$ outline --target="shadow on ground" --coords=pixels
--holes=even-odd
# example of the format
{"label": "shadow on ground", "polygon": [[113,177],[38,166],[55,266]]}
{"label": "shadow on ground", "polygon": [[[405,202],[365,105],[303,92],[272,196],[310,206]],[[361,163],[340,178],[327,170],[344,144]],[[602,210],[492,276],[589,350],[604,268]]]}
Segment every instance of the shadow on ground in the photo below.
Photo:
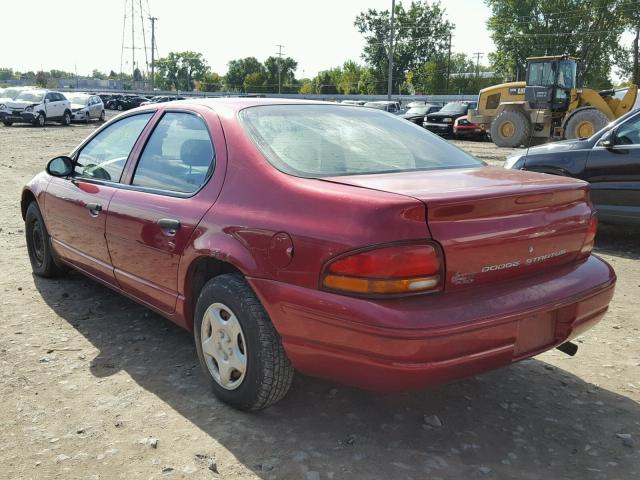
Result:
{"label": "shadow on ground", "polygon": [[[639,445],[625,447],[616,432],[640,433],[640,405],[628,398],[598,387],[540,360],[530,360],[459,383],[410,394],[382,396],[297,375],[289,395],[280,403],[264,412],[249,414],[236,411],[218,402],[209,392],[197,365],[191,334],[138,305],[74,272],[54,282],[35,278],[36,286],[47,303],[100,351],[90,364],[92,374],[104,378],[122,370],[143,388],[151,392],[228,449],[241,462],[262,478],[302,478],[311,471],[311,478],[389,479],[412,478],[623,479],[640,478]],[[600,251],[612,249],[638,259],[638,244],[625,246],[626,236],[603,230],[597,239]],[[424,416],[437,415],[443,424],[439,427],[425,426]],[[580,355],[590,355],[588,345],[572,361],[580,361]]]}

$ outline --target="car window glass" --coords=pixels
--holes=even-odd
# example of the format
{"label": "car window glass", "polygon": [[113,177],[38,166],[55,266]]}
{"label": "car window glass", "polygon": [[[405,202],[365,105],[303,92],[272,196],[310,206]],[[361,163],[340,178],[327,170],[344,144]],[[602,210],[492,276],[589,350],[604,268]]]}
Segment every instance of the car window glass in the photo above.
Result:
{"label": "car window glass", "polygon": [[133,185],[164,190],[186,193],[192,193],[198,190],[206,181],[212,173],[215,160],[215,152],[207,129],[204,121],[195,115],[184,113],[166,113],[155,128],[150,137],[140,158],[133,180]]}
{"label": "car window glass", "polygon": [[616,144],[627,145],[635,145],[640,144],[640,116],[636,116],[631,120],[621,125],[616,133]]}
{"label": "car window glass", "polygon": [[74,171],[77,176],[100,179],[115,182],[119,181],[127,159],[138,137],[153,114],[148,113],[126,117],[108,126],[95,136],[81,151],[76,161]]}
{"label": "car window glass", "polygon": [[251,137],[270,163],[279,170],[292,175],[312,178],[342,175],[409,171],[480,166],[482,163],[445,141],[410,122],[385,114],[373,109],[342,106],[318,105],[272,105],[248,108],[241,111],[241,118]]}

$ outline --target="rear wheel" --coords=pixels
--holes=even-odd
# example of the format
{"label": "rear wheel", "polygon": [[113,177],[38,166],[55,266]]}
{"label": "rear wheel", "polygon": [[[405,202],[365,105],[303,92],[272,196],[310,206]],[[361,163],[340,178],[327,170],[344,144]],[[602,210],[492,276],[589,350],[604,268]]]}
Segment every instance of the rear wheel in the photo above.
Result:
{"label": "rear wheel", "polygon": [[105,120],[105,111],[103,110],[102,109],[99,119],[100,122],[104,122]]}
{"label": "rear wheel", "polygon": [[195,315],[194,336],[198,356],[202,367],[216,396],[221,400],[241,410],[259,410],[268,407],[283,398],[289,389],[293,376],[293,368],[287,357],[279,337],[261,303],[243,277],[238,274],[225,274],[214,278],[205,284],[198,298]]}
{"label": "rear wheel", "polygon": [[53,255],[50,238],[45,226],[40,210],[36,202],[32,201],[28,206],[25,217],[25,229],[27,248],[29,257],[33,272],[37,275],[46,278],[59,276],[65,273],[67,269],[63,266],[57,264]]}
{"label": "rear wheel", "polygon": [[566,123],[565,128],[564,135],[566,139],[588,138],[598,131],[606,126],[609,122],[608,117],[603,113],[595,108],[588,108],[575,112]]}
{"label": "rear wheel", "polygon": [[491,137],[494,143],[500,147],[516,147],[528,143],[531,133],[531,125],[529,120],[525,114],[516,110],[505,110],[491,123]]}

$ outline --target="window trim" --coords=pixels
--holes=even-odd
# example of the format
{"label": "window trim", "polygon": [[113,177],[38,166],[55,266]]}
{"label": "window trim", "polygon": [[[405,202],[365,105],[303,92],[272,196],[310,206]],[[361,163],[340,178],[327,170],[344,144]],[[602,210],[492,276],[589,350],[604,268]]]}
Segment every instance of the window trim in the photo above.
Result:
{"label": "window trim", "polygon": [[[205,118],[198,112],[176,108],[162,110],[162,114],[156,120],[152,128],[147,135],[133,166],[128,183],[121,183],[127,190],[138,191],[146,193],[182,198],[191,198],[198,194],[211,180],[214,176],[218,162],[218,153],[208,124]],[[208,176],[198,189],[193,192],[181,192],[157,188],[140,186],[132,184],[139,164],[142,156],[153,133],[160,122],[167,113],[180,113],[193,115],[199,118],[203,122],[211,144],[214,155],[212,160],[213,166]]]}
{"label": "window trim", "polygon": [[[135,150],[136,145],[139,141],[145,130],[155,115],[156,111],[149,110],[149,111],[136,112],[122,117],[113,122],[109,122],[99,129],[90,137],[83,142],[72,154],[71,158],[73,158],[74,172],[69,178],[76,179],[80,179],[84,181],[89,180],[98,180],[102,183],[112,185],[112,184],[125,185],[121,182],[127,166]],[[99,135],[104,131],[114,125],[128,118],[146,114],[150,114],[150,116],[134,143],[125,161],[123,168],[117,181],[113,181],[98,179],[91,177],[85,177],[75,173],[75,169],[80,155],[86,146],[94,140]]]}

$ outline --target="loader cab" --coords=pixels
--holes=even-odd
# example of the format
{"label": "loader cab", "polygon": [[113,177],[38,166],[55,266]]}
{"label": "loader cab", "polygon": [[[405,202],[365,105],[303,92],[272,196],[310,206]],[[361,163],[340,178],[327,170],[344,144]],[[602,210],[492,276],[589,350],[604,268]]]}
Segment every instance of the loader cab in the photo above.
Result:
{"label": "loader cab", "polygon": [[565,56],[557,56],[553,57],[532,57],[527,59],[527,72],[525,92],[525,98],[532,109],[548,109],[554,111],[566,111],[569,105],[570,93],[572,89],[576,88],[576,82],[577,64],[576,59]]}

